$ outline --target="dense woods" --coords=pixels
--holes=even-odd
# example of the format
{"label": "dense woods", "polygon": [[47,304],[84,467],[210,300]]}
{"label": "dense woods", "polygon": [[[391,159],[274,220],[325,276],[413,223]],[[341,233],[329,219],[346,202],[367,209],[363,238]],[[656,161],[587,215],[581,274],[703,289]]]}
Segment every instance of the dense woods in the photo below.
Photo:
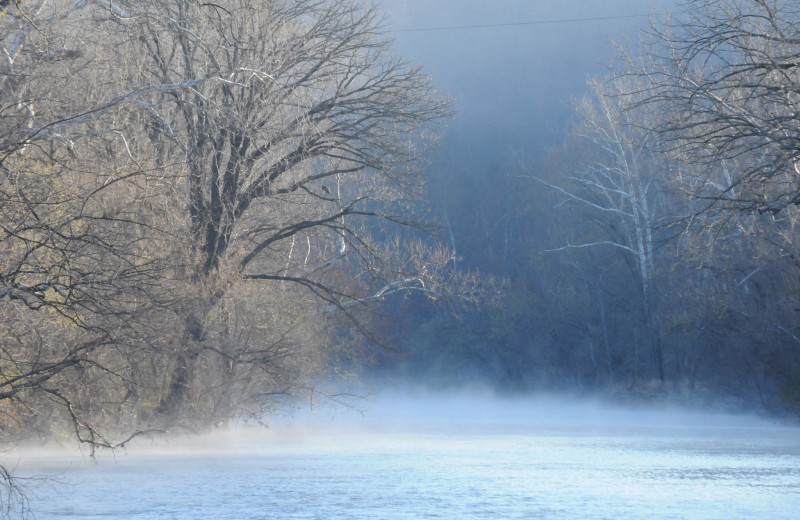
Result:
{"label": "dense woods", "polygon": [[415,317],[423,323],[392,370],[407,375],[423,373],[434,386],[473,384],[515,392],[563,390],[585,394],[604,393],[626,400],[667,399],[696,404],[796,414],[800,406],[800,330],[798,326],[797,183],[800,10],[795,2],[780,0],[698,0],[678,3],[675,14],[654,22],[641,41],[620,52],[611,72],[588,82],[586,95],[573,104],[573,120],[562,143],[540,157],[489,142],[483,155],[470,148],[484,137],[477,128],[454,131],[433,163],[441,179],[432,181],[432,201],[438,203],[447,233],[464,264],[508,279],[503,305],[474,310],[460,320],[439,314]]}

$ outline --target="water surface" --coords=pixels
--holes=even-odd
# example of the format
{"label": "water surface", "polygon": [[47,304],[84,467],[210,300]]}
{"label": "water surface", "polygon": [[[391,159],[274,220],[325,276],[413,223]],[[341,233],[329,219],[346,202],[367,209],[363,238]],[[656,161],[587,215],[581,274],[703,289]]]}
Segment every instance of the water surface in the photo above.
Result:
{"label": "water surface", "polygon": [[18,474],[58,475],[58,482],[29,482],[28,489],[36,519],[416,519],[427,518],[500,519],[504,518],[581,519],[797,519],[800,508],[800,437],[798,429],[760,424],[753,426],[695,417],[677,425],[638,423],[597,424],[592,421],[564,421],[560,424],[487,420],[458,421],[421,421],[401,427],[390,421],[379,421],[368,428],[339,429],[322,420],[309,430],[289,427],[281,431],[247,430],[205,439],[205,443],[142,447],[94,462],[85,458],[29,458],[20,462]]}

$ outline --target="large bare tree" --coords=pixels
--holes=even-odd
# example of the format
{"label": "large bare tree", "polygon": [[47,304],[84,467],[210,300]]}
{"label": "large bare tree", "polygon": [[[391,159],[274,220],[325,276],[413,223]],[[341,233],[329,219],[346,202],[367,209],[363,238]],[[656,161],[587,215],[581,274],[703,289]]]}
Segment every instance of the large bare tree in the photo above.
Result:
{"label": "large bare tree", "polygon": [[[299,382],[303,372],[323,370],[324,326],[342,313],[355,321],[357,309],[404,290],[438,297],[445,291],[439,281],[450,256],[439,250],[386,241],[395,228],[414,224],[420,183],[414,165],[431,143],[430,124],[448,114],[448,103],[435,92],[428,78],[392,54],[376,8],[347,0],[234,0],[201,4],[191,1],[69,1],[17,3],[2,22],[9,27],[1,40],[8,60],[2,79],[3,118],[1,137],[4,260],[0,303],[21,320],[8,322],[5,371],[3,398],[26,397],[21,405],[50,401],[61,402],[82,441],[109,446],[91,422],[115,407],[126,412],[124,427],[157,426],[191,413],[200,421],[215,422],[236,413],[257,410]],[[61,316],[67,321],[53,321],[42,310]]]}
{"label": "large bare tree", "polygon": [[[433,263],[414,272],[397,272],[373,238],[374,232],[386,234],[385,225],[412,224],[406,202],[418,187],[413,165],[429,143],[419,130],[447,113],[447,103],[436,95],[428,79],[389,52],[389,41],[380,34],[381,18],[374,7],[343,1],[262,2],[236,1],[207,5],[179,1],[123,4],[127,11],[109,20],[123,37],[117,47],[127,57],[120,82],[129,82],[126,90],[136,90],[141,83],[180,84],[206,77],[222,78],[187,89],[153,93],[139,98],[140,106],[124,115],[138,156],[152,158],[154,167],[168,175],[179,205],[186,209],[183,220],[190,242],[192,262],[187,267],[187,280],[204,287],[199,304],[187,312],[187,336],[207,350],[205,320],[219,299],[244,282],[299,285],[323,303],[343,309],[387,295],[386,287],[421,290],[437,268]],[[197,352],[191,347],[178,365],[174,379],[183,380]],[[179,384],[163,405],[172,407],[183,398]],[[241,358],[236,351],[222,354],[233,362]]]}

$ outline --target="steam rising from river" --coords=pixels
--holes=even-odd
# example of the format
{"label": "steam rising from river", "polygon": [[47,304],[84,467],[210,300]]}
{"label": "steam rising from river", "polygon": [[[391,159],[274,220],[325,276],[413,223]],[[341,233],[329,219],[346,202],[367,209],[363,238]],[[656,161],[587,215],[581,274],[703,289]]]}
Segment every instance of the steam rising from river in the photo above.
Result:
{"label": "steam rising from river", "polygon": [[[306,445],[317,447],[327,442],[339,444],[389,436],[516,434],[544,433],[578,435],[606,432],[630,432],[650,434],[696,429],[730,430],[793,429],[776,421],[755,416],[703,411],[664,406],[629,406],[613,405],[592,400],[553,396],[502,398],[487,392],[465,392],[433,393],[410,391],[401,393],[385,393],[370,397],[352,398],[319,404],[299,404],[289,413],[264,418],[263,425],[238,422],[210,433],[197,435],[173,434],[137,439],[122,450],[111,453],[99,453],[99,458],[133,458],[163,455],[193,455],[277,452]],[[14,452],[22,461],[43,458],[89,458],[85,450],[79,453],[74,446],[68,445],[59,449],[32,447]]]}
{"label": "steam rising from river", "polygon": [[21,459],[18,474],[53,476],[56,481],[24,481],[37,519],[153,519],[334,518],[346,520],[440,518],[484,520],[488,518],[544,518],[563,520],[586,518],[640,519],[761,518],[773,520],[795,520],[800,502],[800,439],[797,428],[781,427],[759,418],[672,409],[633,409],[559,397],[501,399],[485,393],[437,394],[384,394],[346,406],[300,407],[289,417],[271,417],[269,429],[238,424],[205,436],[140,440],[127,451],[104,456],[96,463],[64,458]]}

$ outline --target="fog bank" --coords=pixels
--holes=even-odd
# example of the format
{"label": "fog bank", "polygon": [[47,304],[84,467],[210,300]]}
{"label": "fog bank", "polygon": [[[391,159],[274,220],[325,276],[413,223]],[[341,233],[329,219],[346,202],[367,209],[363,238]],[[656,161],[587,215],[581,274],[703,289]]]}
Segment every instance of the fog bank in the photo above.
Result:
{"label": "fog bank", "polygon": [[[403,393],[384,393],[368,398],[351,399],[347,404],[300,405],[291,413],[266,417],[261,425],[244,422],[235,423],[208,433],[192,435],[175,430],[166,434],[138,437],[121,450],[97,452],[96,458],[98,462],[169,456],[223,456],[235,454],[293,452],[297,450],[351,447],[385,442],[387,438],[396,438],[395,442],[422,436],[451,436],[455,438],[484,435],[589,436],[610,434],[656,436],[677,434],[694,436],[715,435],[759,436],[764,434],[797,436],[800,432],[795,426],[752,415],[702,411],[670,406],[644,407],[613,405],[596,400],[550,395],[517,398],[497,397],[488,392],[458,392],[434,393],[411,390]],[[59,461],[63,464],[92,462],[90,454],[73,446],[28,446],[14,452],[14,460],[25,466],[45,461]]]}

